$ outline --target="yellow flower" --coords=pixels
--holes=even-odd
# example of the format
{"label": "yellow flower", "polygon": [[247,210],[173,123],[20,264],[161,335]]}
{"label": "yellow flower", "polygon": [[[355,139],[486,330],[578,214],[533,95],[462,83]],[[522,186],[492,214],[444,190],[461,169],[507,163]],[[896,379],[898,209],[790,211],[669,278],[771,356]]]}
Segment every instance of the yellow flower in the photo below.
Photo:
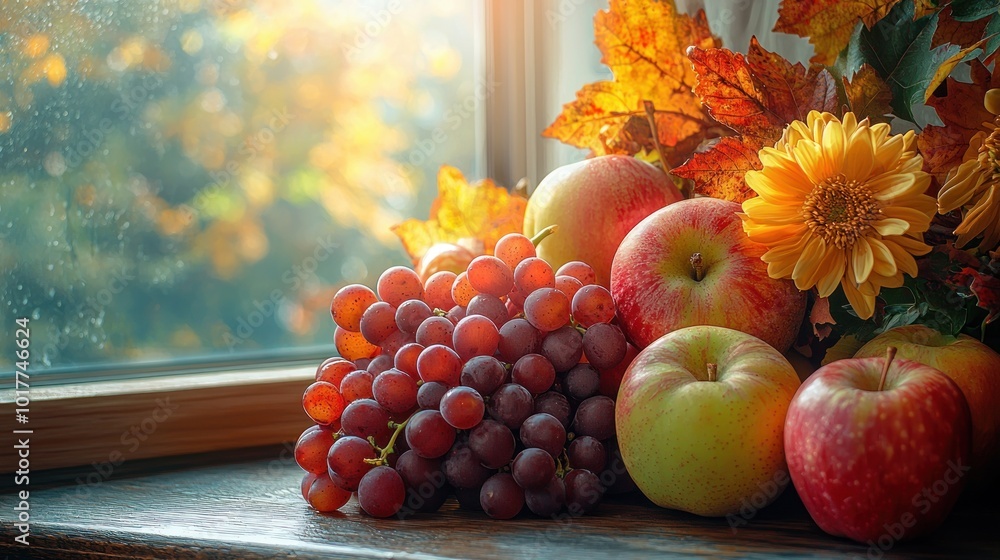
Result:
{"label": "yellow flower", "polygon": [[[938,211],[943,214],[963,206],[963,220],[954,232],[959,236],[956,243],[960,247],[965,246],[977,236],[984,235],[979,247],[983,252],[993,250],[1000,241],[1000,152],[1000,117],[996,117],[993,122],[983,122],[983,130],[974,135],[960,165],[950,171],[947,178],[938,195]],[[986,95],[983,103],[989,111],[995,115],[1000,111],[1000,89],[990,89]]]}
{"label": "yellow flower", "polygon": [[931,248],[923,242],[923,233],[928,229],[935,210],[935,199],[924,194],[930,183],[930,176],[921,170],[923,160],[915,151],[913,132],[891,136],[887,124],[869,125],[867,119],[858,123],[853,113],[846,113],[842,122],[830,113],[812,111],[805,122],[792,122],[774,147],[759,151],[763,169],[746,173],[746,183],[759,196],[743,202],[743,226],[750,239],[769,247],[762,259],[768,263],[768,274],[774,278],[791,278],[800,290],[816,287],[821,297],[827,297],[841,284],[850,303],[859,317],[868,318],[874,314],[875,298],[882,287],[901,287],[904,272],[914,277],[918,272],[914,255],[926,254]]}

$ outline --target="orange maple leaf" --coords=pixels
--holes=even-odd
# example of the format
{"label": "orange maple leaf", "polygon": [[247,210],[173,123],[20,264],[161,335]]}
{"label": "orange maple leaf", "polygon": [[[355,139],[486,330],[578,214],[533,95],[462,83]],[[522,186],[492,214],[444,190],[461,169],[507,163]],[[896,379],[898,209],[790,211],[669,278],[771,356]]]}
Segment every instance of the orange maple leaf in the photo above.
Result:
{"label": "orange maple leaf", "polygon": [[835,82],[828,71],[814,67],[808,70],[801,64],[792,64],[781,56],[763,49],[754,36],[746,57],[725,49],[708,49],[690,48],[688,54],[699,78],[694,91],[701,97],[713,118],[734,130],[739,138],[723,138],[707,150],[695,154],[683,165],[673,170],[674,174],[694,180],[698,193],[739,202],[756,195],[745,184],[743,177],[747,171],[761,168],[757,154],[760,149],[777,141],[786,125],[795,120],[804,120],[810,110],[837,111],[837,98]]}
{"label": "orange maple leaf", "polygon": [[527,200],[512,193],[488,179],[470,184],[459,170],[450,166],[441,166],[438,175],[438,196],[432,205],[429,220],[410,219],[392,227],[392,231],[399,237],[408,255],[417,263],[430,247],[437,243],[460,243],[466,246],[481,244],[486,253],[491,254],[499,238],[509,233],[521,232]]}
{"label": "orange maple leaf", "polygon": [[578,91],[575,100],[564,105],[562,112],[542,134],[574,146],[590,149],[595,155],[618,153],[633,155],[643,150],[651,151],[656,148],[645,107],[648,101],[652,103],[657,138],[669,165],[680,163],[712,130],[714,123],[704,110],[698,97],[693,91],[696,77],[684,53],[690,45],[706,48],[718,46],[721,42],[711,34],[704,11],[699,11],[694,17],[678,13],[673,2],[654,2],[634,0],[611,0],[608,11],[599,11],[595,17],[595,41],[602,53],[602,62],[612,70],[614,80],[588,84]]}
{"label": "orange maple leaf", "polygon": [[831,66],[836,60],[839,54],[848,44],[856,24],[860,19],[869,28],[886,15],[899,0],[854,0],[846,2],[842,0],[782,0],[779,10],[779,16],[773,31],[784,32],[808,38],[815,48],[815,54],[811,62]]}
{"label": "orange maple leaf", "polygon": [[925,169],[943,183],[949,171],[960,164],[972,138],[978,132],[986,130],[982,125],[993,120],[994,116],[986,110],[983,101],[986,91],[992,88],[1000,87],[1000,73],[995,70],[992,74],[979,60],[972,60],[971,65],[972,83],[959,82],[949,77],[944,84],[948,93],[944,96],[930,96],[926,102],[935,109],[944,126],[926,126],[917,138],[917,145],[924,159]]}

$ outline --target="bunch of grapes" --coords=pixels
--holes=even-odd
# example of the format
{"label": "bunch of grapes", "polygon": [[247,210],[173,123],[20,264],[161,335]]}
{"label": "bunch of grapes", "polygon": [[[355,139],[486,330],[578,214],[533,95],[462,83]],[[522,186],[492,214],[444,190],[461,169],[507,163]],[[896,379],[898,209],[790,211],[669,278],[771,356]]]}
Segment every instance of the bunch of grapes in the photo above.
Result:
{"label": "bunch of grapes", "polygon": [[614,401],[621,378],[636,352],[615,323],[615,307],[608,289],[596,284],[593,268],[582,262],[570,262],[555,271],[536,255],[533,242],[521,234],[509,234],[498,241],[494,256],[477,256],[462,273],[437,272],[423,281],[407,267],[391,267],[379,277],[376,292],[362,285],[345,286],[335,295],[331,309],[336,326],[335,339],[340,356],[324,360],[303,396],[304,411],[317,423],[301,435],[294,450],[297,462],[307,473],[302,482],[303,497],[318,511],[340,510],[355,492],[362,510],[376,517],[435,511],[453,494],[465,508],[480,509],[493,518],[509,519],[526,508],[538,516],[580,515],[595,508],[605,493],[633,489],[615,444]]}

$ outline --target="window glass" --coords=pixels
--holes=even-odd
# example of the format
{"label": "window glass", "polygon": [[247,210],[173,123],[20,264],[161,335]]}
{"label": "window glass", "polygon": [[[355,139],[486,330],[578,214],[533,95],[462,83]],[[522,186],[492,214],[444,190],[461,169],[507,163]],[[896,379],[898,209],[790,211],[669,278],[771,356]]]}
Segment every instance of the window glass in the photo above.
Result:
{"label": "window glass", "polygon": [[[426,215],[433,195],[436,169],[445,162],[472,174],[481,163],[474,147],[479,85],[474,67],[476,3],[433,0],[417,2],[340,0],[86,0],[55,2],[30,0],[5,4],[0,31],[0,315],[6,334],[19,316],[30,318],[33,369],[273,352],[333,343],[328,304],[337,288],[348,282],[374,283],[380,270],[407,260],[389,227],[406,217]],[[0,369],[13,369],[14,336],[0,342]]]}

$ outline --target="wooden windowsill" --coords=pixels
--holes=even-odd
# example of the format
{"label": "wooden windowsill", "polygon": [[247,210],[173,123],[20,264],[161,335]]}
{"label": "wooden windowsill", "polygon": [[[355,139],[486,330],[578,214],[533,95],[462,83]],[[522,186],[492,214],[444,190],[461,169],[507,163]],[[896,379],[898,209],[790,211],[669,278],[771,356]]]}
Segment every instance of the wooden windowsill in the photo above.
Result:
{"label": "wooden windowsill", "polygon": [[[128,461],[275,444],[295,439],[311,423],[299,405],[302,392],[314,379],[315,369],[313,365],[167,375],[157,377],[37,387],[30,390],[29,423],[18,428],[30,428],[31,471],[39,471],[83,465],[91,465],[91,478],[109,470],[117,470]],[[0,398],[0,418],[14,418],[16,406],[11,395]],[[16,471],[17,454],[5,453],[0,472]],[[0,440],[4,449],[11,449],[13,434],[8,429]]]}
{"label": "wooden windowsill", "polygon": [[[452,499],[436,515],[423,514],[407,519],[376,520],[361,514],[354,500],[341,513],[325,515],[310,510],[299,494],[300,471],[284,448],[267,448],[252,460],[162,471],[162,460],[137,462],[159,468],[160,472],[116,475],[96,486],[71,484],[31,488],[31,526],[30,549],[12,543],[17,530],[8,522],[0,530],[0,553],[16,558],[365,558],[574,559],[784,556],[866,558],[868,547],[826,535],[813,524],[795,495],[790,491],[734,532],[725,519],[708,519],[657,508],[636,497],[607,501],[591,516],[555,521],[524,515],[512,521],[494,521],[477,512],[461,511]],[[893,544],[889,558],[1000,558],[1000,542],[995,535],[994,498],[967,494],[942,528],[930,536],[911,543]],[[13,494],[3,499],[5,507],[14,507]]]}

